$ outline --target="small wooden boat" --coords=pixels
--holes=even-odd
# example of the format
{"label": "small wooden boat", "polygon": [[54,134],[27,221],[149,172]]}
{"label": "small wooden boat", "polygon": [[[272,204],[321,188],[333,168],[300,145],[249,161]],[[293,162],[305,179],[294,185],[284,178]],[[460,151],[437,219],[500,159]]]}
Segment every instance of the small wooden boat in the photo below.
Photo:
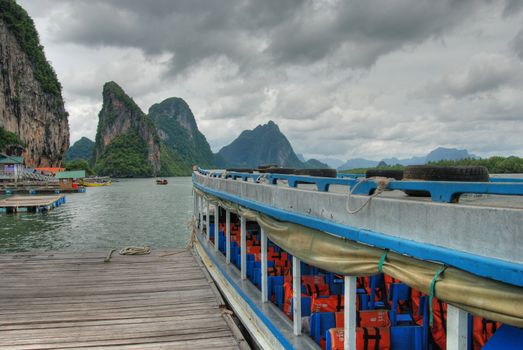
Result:
{"label": "small wooden boat", "polygon": [[159,185],[167,185],[168,183],[167,179],[156,179],[156,184]]}
{"label": "small wooden boat", "polygon": [[85,178],[80,181],[80,184],[86,187],[93,187],[108,186],[112,185],[112,180],[108,177],[88,177],[90,178]]}

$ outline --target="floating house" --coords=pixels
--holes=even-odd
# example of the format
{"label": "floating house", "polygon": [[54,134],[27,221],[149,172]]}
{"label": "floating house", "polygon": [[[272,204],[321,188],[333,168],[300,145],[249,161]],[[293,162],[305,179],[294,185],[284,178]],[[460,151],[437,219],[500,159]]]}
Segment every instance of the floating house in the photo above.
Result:
{"label": "floating house", "polygon": [[55,178],[59,180],[60,189],[64,190],[77,189],[79,185],[80,180],[86,177],[85,170],[77,170],[73,171],[61,171],[56,173]]}
{"label": "floating house", "polygon": [[0,152],[0,182],[16,182],[21,176],[24,166],[24,162],[23,157],[19,156],[9,156]]}

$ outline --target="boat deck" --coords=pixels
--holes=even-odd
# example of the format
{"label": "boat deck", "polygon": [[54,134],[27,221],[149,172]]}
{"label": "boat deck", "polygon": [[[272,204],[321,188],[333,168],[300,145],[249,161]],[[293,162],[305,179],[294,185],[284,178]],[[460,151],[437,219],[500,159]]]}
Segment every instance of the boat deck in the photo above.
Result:
{"label": "boat deck", "polygon": [[48,253],[34,254],[24,253],[0,255],[0,273],[2,280],[0,291],[0,349],[47,349],[82,348],[153,349],[243,349],[248,348],[228,312],[224,312],[223,302],[212,282],[200,263],[189,251],[181,250],[153,251],[148,256],[121,256],[115,251],[107,264],[103,261],[109,252]]}
{"label": "boat deck", "polygon": [[30,211],[49,210],[64,203],[65,201],[65,196],[59,194],[55,195],[24,196],[18,195],[10,196],[0,200],[0,208],[4,211],[11,212],[24,211]]}

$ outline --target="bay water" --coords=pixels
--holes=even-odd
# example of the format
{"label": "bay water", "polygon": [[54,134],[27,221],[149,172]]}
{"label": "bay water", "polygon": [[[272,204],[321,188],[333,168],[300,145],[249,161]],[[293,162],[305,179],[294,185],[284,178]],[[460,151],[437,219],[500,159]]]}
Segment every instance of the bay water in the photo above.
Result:
{"label": "bay water", "polygon": [[193,207],[191,177],[168,178],[169,185],[156,185],[155,179],[122,179],[110,186],[87,188],[87,193],[67,193],[65,204],[46,213],[36,213],[0,214],[0,253],[11,252],[56,251],[89,251],[145,245],[155,248],[181,248],[185,246],[189,237],[189,226]]}

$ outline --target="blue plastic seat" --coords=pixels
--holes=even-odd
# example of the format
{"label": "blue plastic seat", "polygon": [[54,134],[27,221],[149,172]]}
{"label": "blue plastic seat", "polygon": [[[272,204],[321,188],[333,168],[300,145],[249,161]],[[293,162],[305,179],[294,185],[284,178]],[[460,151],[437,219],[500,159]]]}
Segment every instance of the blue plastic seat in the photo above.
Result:
{"label": "blue plastic seat", "polygon": [[376,301],[377,289],[381,290],[382,292],[386,291],[385,283],[383,274],[379,274],[374,276],[369,277],[369,283],[371,291],[369,298],[369,304],[368,309],[381,309],[388,308],[384,301]]}
{"label": "blue plastic seat", "polygon": [[[311,315],[311,297],[309,296],[302,296],[301,301],[301,315],[302,317],[306,317]],[[293,302],[291,299],[291,310],[290,308],[291,316],[293,313]]]}
{"label": "blue plastic seat", "polygon": [[277,303],[276,296],[276,289],[279,285],[283,290],[284,278],[283,276],[268,276],[268,289],[269,299],[273,300],[272,299],[273,295],[275,298],[275,304],[278,305]]}
{"label": "blue plastic seat", "polygon": [[423,350],[423,331],[422,327],[418,326],[398,326],[390,328],[391,334],[391,350]]}
{"label": "blue plastic seat", "polygon": [[482,349],[483,350],[497,350],[501,349],[506,350],[514,350],[522,348],[523,329],[511,326],[505,324],[500,327],[488,341]]}
{"label": "blue plastic seat", "polygon": [[413,323],[412,311],[410,307],[407,313],[398,313],[398,308],[401,302],[405,302],[410,306],[411,292],[410,287],[405,284],[401,283],[392,283],[390,286],[390,298],[392,302],[390,317],[392,326],[401,325],[409,325]]}
{"label": "blue plastic seat", "polygon": [[335,312],[318,312],[310,314],[310,334],[314,341],[318,344],[320,344],[321,338],[325,336],[326,332],[331,328],[333,328],[336,326],[335,321]]}

